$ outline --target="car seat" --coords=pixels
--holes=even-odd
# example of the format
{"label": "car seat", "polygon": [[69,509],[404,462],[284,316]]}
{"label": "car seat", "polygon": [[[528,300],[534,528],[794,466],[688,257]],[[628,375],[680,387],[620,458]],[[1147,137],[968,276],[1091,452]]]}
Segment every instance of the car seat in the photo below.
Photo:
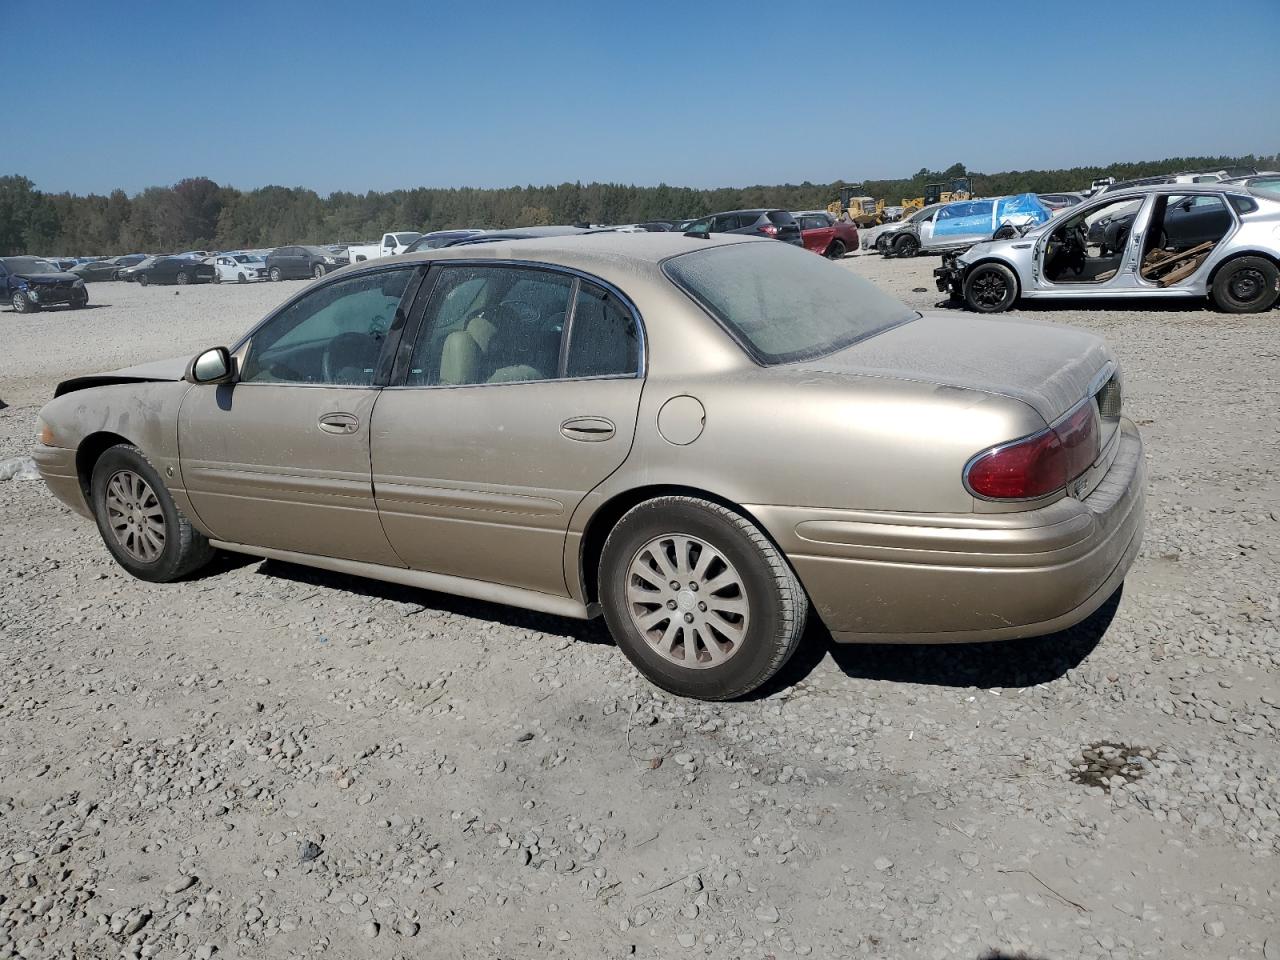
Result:
{"label": "car seat", "polygon": [[451,332],[442,343],[438,383],[445,385],[474,384],[484,382],[482,372],[486,370],[485,355],[497,328],[484,314],[478,314],[467,323],[464,329]]}

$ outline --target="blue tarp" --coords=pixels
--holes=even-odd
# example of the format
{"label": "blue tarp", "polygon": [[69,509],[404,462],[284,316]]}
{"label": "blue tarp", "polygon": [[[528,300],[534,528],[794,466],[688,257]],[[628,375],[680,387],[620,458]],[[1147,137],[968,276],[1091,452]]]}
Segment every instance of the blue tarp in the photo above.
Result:
{"label": "blue tarp", "polygon": [[970,236],[988,238],[1000,226],[1011,221],[1035,224],[1046,222],[1050,217],[1050,213],[1033,193],[999,198],[959,201],[945,205],[935,214],[933,236]]}

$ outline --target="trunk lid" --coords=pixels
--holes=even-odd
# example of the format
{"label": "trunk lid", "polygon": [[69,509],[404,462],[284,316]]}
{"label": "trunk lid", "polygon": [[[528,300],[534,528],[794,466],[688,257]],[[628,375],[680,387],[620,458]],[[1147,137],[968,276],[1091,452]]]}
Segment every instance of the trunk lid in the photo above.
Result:
{"label": "trunk lid", "polygon": [[985,317],[959,313],[926,312],[918,318],[838,352],[794,365],[798,368],[824,372],[920,381],[1016,398],[1030,405],[1050,425],[1088,395],[1102,386],[1104,369],[1115,369],[1104,341],[1099,336],[1075,328],[1013,317]]}

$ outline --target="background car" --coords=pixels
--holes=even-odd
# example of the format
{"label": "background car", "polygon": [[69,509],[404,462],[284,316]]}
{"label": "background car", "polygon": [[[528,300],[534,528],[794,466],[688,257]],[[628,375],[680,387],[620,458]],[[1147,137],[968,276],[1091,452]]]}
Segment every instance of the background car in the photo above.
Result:
{"label": "background car", "polygon": [[779,240],[798,246],[803,246],[800,228],[790,212],[778,209],[758,209],[722,212],[689,223],[684,232],[708,234],[725,233],[766,237]]}
{"label": "background car", "polygon": [[318,278],[351,262],[348,256],[335,254],[325,247],[302,245],[291,245],[274,248],[267,256],[265,262],[268,278],[273,281],[289,279]]}
{"label": "background car", "polygon": [[215,282],[231,282],[244,283],[256,281],[263,281],[267,279],[267,268],[265,258],[255,255],[237,252],[218,255],[214,258]]}
{"label": "background car", "polygon": [[151,266],[156,260],[160,258],[158,254],[154,256],[145,256],[132,265],[118,270],[118,279],[128,282],[136,282],[140,272]]}
{"label": "background car", "polygon": [[1037,194],[1040,203],[1053,213],[1076,206],[1084,200],[1083,195],[1078,193],[1053,193],[1049,194]]}
{"label": "background car", "polygon": [[965,248],[979,242],[992,239],[1001,228],[1016,229],[1048,221],[1052,215],[1038,200],[1033,193],[1013,196],[957,201],[941,205],[932,217],[915,222],[897,234],[888,253],[897,257],[910,257],[920,253],[938,253]]}
{"label": "background car", "polygon": [[839,259],[849,251],[858,249],[859,241],[859,232],[856,224],[846,220],[838,220],[825,211],[804,211],[793,214],[801,230],[802,240],[805,248],[832,259]]}
{"label": "background car", "polygon": [[115,258],[84,262],[72,267],[68,272],[88,282],[118,280],[120,267]]}
{"label": "background car", "polygon": [[145,286],[153,283],[184,285],[205,282],[212,282],[214,278],[214,270],[213,266],[200,260],[184,256],[156,257],[149,265],[137,267],[134,277],[139,284]]}
{"label": "background car", "polygon": [[893,240],[898,233],[915,224],[931,220],[941,204],[929,205],[896,221],[860,231],[860,243],[863,250],[874,248],[878,252],[884,255],[890,248]]}
{"label": "background car", "polygon": [[59,270],[56,265],[35,256],[0,257],[0,297],[18,313],[35,312],[49,306],[65,304],[74,309],[83,308],[88,302],[88,294],[83,280],[73,274]]}
{"label": "background car", "polygon": [[478,229],[457,229],[436,231],[425,234],[409,245],[405,252],[410,253],[447,246],[456,241],[484,234],[486,231]]}

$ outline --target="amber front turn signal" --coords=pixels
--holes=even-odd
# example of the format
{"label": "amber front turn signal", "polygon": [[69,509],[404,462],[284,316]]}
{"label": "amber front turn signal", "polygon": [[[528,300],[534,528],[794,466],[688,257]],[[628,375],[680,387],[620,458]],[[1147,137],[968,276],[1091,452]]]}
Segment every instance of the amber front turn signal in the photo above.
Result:
{"label": "amber front turn signal", "polygon": [[55,445],[55,440],[53,432],[51,428],[48,424],[41,423],[41,427],[39,435],[39,440],[41,444],[49,446]]}

